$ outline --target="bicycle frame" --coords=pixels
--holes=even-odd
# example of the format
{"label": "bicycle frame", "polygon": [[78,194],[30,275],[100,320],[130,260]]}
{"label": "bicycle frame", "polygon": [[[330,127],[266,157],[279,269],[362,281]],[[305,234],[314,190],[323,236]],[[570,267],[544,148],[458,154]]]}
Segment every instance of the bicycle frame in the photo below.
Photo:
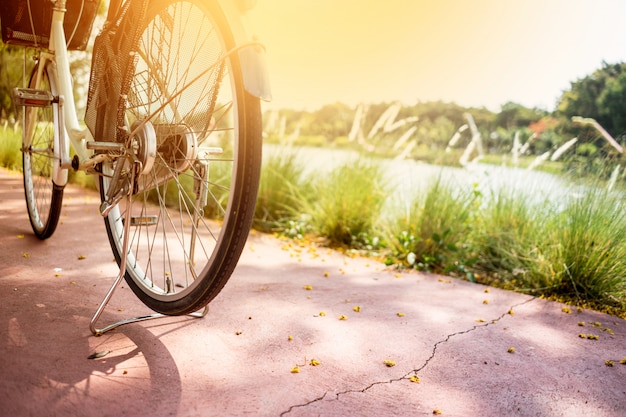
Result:
{"label": "bicycle frame", "polygon": [[[54,4],[48,51],[39,51],[39,63],[35,83],[35,89],[40,87],[46,65],[50,62],[54,62],[55,81],[59,97],[57,119],[59,129],[55,129],[55,158],[58,162],[54,167],[53,180],[56,185],[65,186],[68,180],[68,169],[85,170],[91,169],[108,157],[104,154],[94,155],[87,143],[95,141],[88,128],[82,128],[79,122],[73,92],[68,49],[63,25],[66,9],[66,0],[56,0]],[[263,50],[255,43],[245,46],[249,41],[240,18],[241,13],[251,6],[250,2],[230,0],[217,0],[222,8],[235,37],[236,45],[242,45],[237,51],[242,64],[245,89],[254,96],[266,100],[271,100],[268,72],[265,64]],[[75,152],[77,160],[73,164],[70,156],[70,146]],[[33,120],[26,120],[26,126],[32,128]],[[29,144],[24,142],[23,146],[27,148]]]}
{"label": "bicycle frame", "polygon": [[[87,150],[84,139],[93,140],[90,133],[87,129],[81,129],[79,123],[73,95],[72,79],[70,71],[69,58],[63,24],[65,13],[66,0],[57,0],[54,5],[48,50],[39,51],[37,71],[34,88],[40,88],[44,71],[49,62],[54,63],[52,76],[59,96],[56,122],[59,128],[55,130],[55,160],[59,161],[54,165],[53,182],[60,187],[66,185],[68,177],[68,170],[71,166],[70,153],[70,143],[81,161],[91,159],[92,152]],[[25,120],[26,130],[32,129],[34,120]],[[28,148],[31,144],[23,143],[24,148]],[[30,135],[24,135],[25,139]]]}
{"label": "bicycle frame", "polygon": [[[110,132],[100,131],[93,127],[87,116],[89,127],[84,127],[77,115],[64,23],[67,0],[54,0],[49,42],[47,48],[39,48],[37,66],[28,87],[14,90],[14,95],[22,106],[51,107],[54,127],[53,149],[50,149],[50,136],[46,135],[45,147],[34,149],[32,139],[38,128],[36,111],[24,111],[23,153],[29,152],[28,163],[32,152],[53,156],[52,181],[57,197],[55,207],[60,209],[59,194],[68,181],[69,169],[80,170],[97,175],[96,166],[101,163],[116,166],[111,175],[106,170],[101,179],[105,189],[101,191],[102,204],[99,209],[108,228],[123,224],[123,233],[114,237],[121,246],[114,250],[120,267],[119,273],[95,313],[90,323],[90,330],[95,336],[124,324],[162,317],[160,313],[119,321],[101,329],[97,328],[96,324],[116,289],[125,278],[128,264],[127,257],[134,254],[129,247],[131,240],[131,226],[147,227],[157,225],[154,216],[132,216],[133,195],[142,191],[139,177],[144,174],[144,169],[150,171],[156,155],[156,134],[151,120],[163,107],[173,105],[173,100],[214,67],[216,63],[210,65],[172,95],[165,90],[161,94],[166,98],[159,109],[150,111],[143,119],[125,127],[132,131],[125,132],[123,140],[117,139]],[[223,50],[218,61],[222,63],[234,56],[239,58],[231,61],[238,70],[238,78],[241,82],[237,88],[237,95],[250,103],[251,96],[265,100],[272,98],[264,58],[264,50],[258,42],[248,40],[239,16],[253,4],[255,0],[202,0],[216,2],[226,19],[219,24],[227,25],[233,38],[228,43],[228,50]],[[200,187],[196,194],[192,220],[194,225],[190,233],[192,245],[187,261],[195,265],[195,243],[199,238],[199,218],[205,205],[208,191],[208,162],[199,162],[200,166],[195,166],[194,187]],[[252,147],[241,166],[250,167],[248,172],[237,170],[238,177],[248,177],[257,182],[260,169],[260,141],[241,141]],[[134,26],[134,15],[126,15],[128,9],[119,9],[119,6],[130,6],[130,0],[111,0],[110,23],[116,26],[105,26],[104,35],[108,35],[118,28],[118,20]],[[252,213],[251,192],[237,200],[237,210],[233,210],[233,215],[243,212],[243,217],[235,219],[231,234],[242,232],[247,220],[246,213]],[[190,317],[202,317],[208,313],[208,299],[194,301],[193,308],[199,307],[198,302],[205,302],[203,312],[184,310]],[[115,221],[109,220],[109,214],[122,199],[126,199],[124,213],[114,211]],[[229,260],[224,273],[231,274],[238,256]],[[121,49],[132,55],[136,46],[126,42]],[[27,205],[35,206],[33,192],[27,190]],[[96,67],[91,76],[97,77],[108,72]],[[228,250],[242,251],[243,245],[232,246],[228,239]],[[97,116],[105,115],[105,127],[111,126],[111,122],[106,119],[108,107],[103,114],[98,111]],[[169,180],[168,174],[158,178],[155,172],[154,185],[162,179]],[[48,238],[56,226],[59,210],[52,231],[39,233]],[[256,99],[252,107],[257,112],[261,112]],[[202,152],[218,152],[213,148],[206,147]],[[254,125],[260,138],[258,117]],[[147,3],[137,3],[132,6],[147,7]],[[156,3],[154,7],[161,7],[170,3]],[[154,72],[158,72],[158,59],[154,64]],[[70,159],[70,148],[75,153],[74,157]],[[50,114],[46,113],[46,122],[50,122]],[[112,127],[118,129],[119,118]],[[43,86],[47,75],[49,86]],[[134,145],[142,140],[143,147]],[[96,87],[94,95],[91,99],[99,95]],[[148,58],[145,65],[153,65]],[[115,233],[107,229],[110,237]],[[231,193],[229,206],[234,198]],[[150,11],[150,6],[141,12]],[[189,155],[188,160],[196,158]]]}

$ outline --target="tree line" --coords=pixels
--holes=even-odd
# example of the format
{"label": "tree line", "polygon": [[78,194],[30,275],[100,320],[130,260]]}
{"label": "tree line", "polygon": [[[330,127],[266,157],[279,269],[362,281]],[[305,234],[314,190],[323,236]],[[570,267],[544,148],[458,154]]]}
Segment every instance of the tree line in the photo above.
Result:
{"label": "tree line", "polygon": [[449,146],[452,138],[459,136],[456,146],[461,149],[467,146],[472,140],[471,129],[465,128],[470,114],[481,138],[481,145],[486,153],[508,154],[516,146],[515,141],[525,144],[524,151],[527,156],[537,156],[558,148],[577,137],[574,149],[563,156],[565,162],[570,164],[583,157],[587,162],[592,159],[615,157],[616,149],[606,145],[606,139],[593,127],[575,123],[571,117],[578,116],[595,119],[618,143],[626,142],[626,63],[604,64],[591,74],[570,83],[570,88],[563,92],[553,112],[538,108],[529,108],[514,102],[504,103],[497,113],[484,108],[468,108],[452,103],[440,102],[418,102],[413,105],[400,105],[396,103],[381,103],[351,107],[340,102],[324,106],[315,111],[299,111],[287,109],[269,112],[264,117],[266,137],[269,142],[291,140],[295,143],[322,146],[359,146],[365,149],[391,150],[403,134],[411,134],[397,151],[410,144],[414,147],[408,156],[423,155],[426,149],[439,152]]}

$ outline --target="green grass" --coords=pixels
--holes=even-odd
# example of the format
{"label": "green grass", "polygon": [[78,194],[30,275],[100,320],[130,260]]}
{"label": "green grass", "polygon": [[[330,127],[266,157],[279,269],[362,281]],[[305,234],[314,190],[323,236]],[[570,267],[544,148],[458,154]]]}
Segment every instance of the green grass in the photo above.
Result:
{"label": "green grass", "polygon": [[471,232],[473,211],[481,195],[475,190],[460,190],[456,187],[437,178],[407,206],[404,212],[400,211],[389,221],[387,236],[391,252],[391,258],[387,260],[389,264],[395,263],[401,266],[442,273],[454,270],[466,274],[471,272],[465,268],[474,261],[468,256],[468,237]]}
{"label": "green grass", "polygon": [[357,248],[366,248],[377,245],[375,223],[381,216],[382,207],[387,196],[383,172],[381,166],[375,162],[370,160],[358,158],[334,169],[330,173],[317,179],[313,184],[314,201],[309,202],[311,222],[314,231],[332,246],[351,246]]}
{"label": "green grass", "polygon": [[21,131],[15,131],[9,127],[6,128],[0,127],[0,166],[14,170],[21,170],[22,166],[22,158],[20,150],[21,146]]}
{"label": "green grass", "polygon": [[284,232],[292,237],[301,236],[307,231],[308,224],[302,215],[304,208],[312,199],[312,185],[310,180],[304,176],[304,165],[299,162],[297,153],[288,149],[271,155],[263,164],[253,226],[255,229],[265,232]]}
{"label": "green grass", "polygon": [[481,207],[480,215],[475,215],[476,227],[471,237],[472,250],[476,255],[475,270],[482,276],[484,282],[508,288],[523,289],[533,289],[551,286],[553,271],[546,261],[544,250],[554,242],[545,242],[549,228],[546,220],[552,216],[553,208],[548,200],[541,204],[530,203],[528,198],[505,189],[500,189],[487,196],[488,202]]}
{"label": "green grass", "polygon": [[546,252],[554,271],[554,285],[546,293],[553,296],[562,296],[582,302],[619,307],[623,307],[626,296],[626,208],[620,194],[610,193],[600,188],[592,188],[581,197],[573,198],[551,225],[549,232],[555,243]]}

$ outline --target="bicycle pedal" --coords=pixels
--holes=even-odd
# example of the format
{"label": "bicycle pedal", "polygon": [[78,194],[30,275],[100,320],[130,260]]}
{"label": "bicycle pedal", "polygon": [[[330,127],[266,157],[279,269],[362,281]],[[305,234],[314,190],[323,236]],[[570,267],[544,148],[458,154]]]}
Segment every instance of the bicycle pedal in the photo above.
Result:
{"label": "bicycle pedal", "polygon": [[13,100],[16,106],[44,107],[48,107],[52,105],[52,103],[56,101],[55,98],[50,91],[27,88],[14,88],[12,91]]}
{"label": "bicycle pedal", "polygon": [[131,226],[147,226],[156,225],[158,221],[158,217],[155,215],[151,216],[131,216]]}

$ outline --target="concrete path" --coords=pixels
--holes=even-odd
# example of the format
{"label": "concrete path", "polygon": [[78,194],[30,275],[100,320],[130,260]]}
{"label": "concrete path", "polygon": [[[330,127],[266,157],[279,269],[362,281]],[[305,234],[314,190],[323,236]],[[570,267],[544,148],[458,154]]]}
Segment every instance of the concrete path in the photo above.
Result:
{"label": "concrete path", "polygon": [[[252,234],[238,268],[204,319],[170,318],[128,325],[100,337],[91,336],[88,322],[117,272],[98,210],[98,195],[68,186],[61,223],[54,237],[42,243],[32,235],[25,208],[20,175],[0,169],[0,416],[413,416],[438,414],[451,416],[626,416],[626,366],[619,361],[626,356],[626,321],[614,317],[514,293],[434,275],[390,271],[372,260],[350,258],[326,249],[302,247],[261,234]],[[106,322],[148,312],[126,288],[121,288],[103,315]],[[90,353],[110,351],[104,358],[88,359]]]}

